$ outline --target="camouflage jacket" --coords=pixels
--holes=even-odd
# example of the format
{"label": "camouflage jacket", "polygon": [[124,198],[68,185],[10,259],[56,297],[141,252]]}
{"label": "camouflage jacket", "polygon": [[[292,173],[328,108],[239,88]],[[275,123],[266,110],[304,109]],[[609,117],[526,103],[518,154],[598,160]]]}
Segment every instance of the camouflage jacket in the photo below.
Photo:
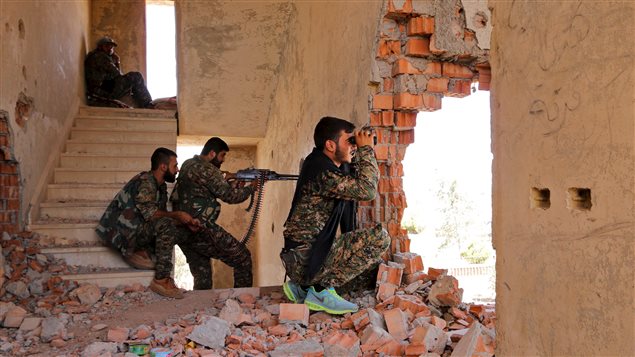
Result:
{"label": "camouflage jacket", "polygon": [[194,157],[185,161],[180,169],[177,182],[170,198],[172,202],[174,210],[184,211],[188,213],[193,217],[199,219],[209,227],[214,225],[220,213],[221,207],[218,199],[231,204],[239,203],[244,201],[250,196],[253,191],[253,187],[234,188],[227,182],[219,168],[195,155]]}
{"label": "camouflage jacket", "polygon": [[99,49],[95,49],[89,53],[86,57],[84,65],[85,67],[86,87],[89,94],[96,94],[108,98],[110,94],[110,90],[107,88],[113,86],[113,80],[122,75],[117,63],[112,58],[110,55]]}
{"label": "camouflage jacket", "polygon": [[118,249],[125,255],[131,254],[134,249],[137,230],[144,222],[150,220],[158,210],[166,210],[167,202],[167,187],[166,183],[159,185],[151,171],[140,173],[131,179],[118,193],[110,204],[101,218],[95,231],[105,244],[110,245]]}
{"label": "camouflage jacket", "polygon": [[379,176],[379,172],[373,149],[369,145],[359,148],[353,162],[356,174],[352,176],[332,171],[326,171],[314,181],[309,182],[302,187],[299,199],[285,224],[284,235],[286,239],[302,244],[312,245],[318,235],[324,227],[332,213],[337,199],[361,201],[368,201],[375,198]]}

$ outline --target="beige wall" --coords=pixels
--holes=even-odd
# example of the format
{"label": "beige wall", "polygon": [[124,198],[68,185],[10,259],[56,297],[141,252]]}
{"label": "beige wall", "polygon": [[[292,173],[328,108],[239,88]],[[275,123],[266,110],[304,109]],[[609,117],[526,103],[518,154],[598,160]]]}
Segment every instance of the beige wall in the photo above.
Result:
{"label": "beige wall", "polygon": [[[28,0],[30,1],[0,1],[0,22],[2,26],[0,40],[0,109],[5,110],[10,114],[10,124],[13,132],[14,154],[20,165],[20,173],[22,188],[21,224],[25,224],[25,216],[30,202],[42,177],[47,174],[45,168],[48,162],[59,154],[65,135],[79,104],[83,99],[84,86],[83,63],[88,43],[90,5],[88,1],[75,1],[69,2]],[[17,126],[15,119],[16,102],[21,92],[33,100],[31,115],[23,127]]]}
{"label": "beige wall", "polygon": [[[368,121],[368,98],[371,91],[369,86],[371,62],[374,52],[374,42],[379,22],[382,2],[296,2],[293,9],[288,40],[283,55],[276,92],[271,107],[266,137],[258,146],[258,165],[283,173],[299,173],[299,160],[309,154],[313,146],[313,129],[320,117],[328,115],[349,119],[359,125]],[[265,192],[265,210],[258,227],[257,256],[255,262],[258,269],[257,282],[260,286],[279,285],[283,282],[284,272],[278,256],[283,243],[282,232],[290,205],[295,183],[287,182],[269,182]]]}
{"label": "beige wall", "polygon": [[[633,185],[634,116],[633,91],[633,24],[635,5],[629,2],[526,2],[522,3],[490,1],[494,15],[492,42],[492,96],[494,172],[493,238],[497,254],[497,355],[507,356],[540,355],[586,355],[621,356],[632,355],[635,350],[634,268]],[[573,187],[591,189],[592,205],[590,210],[570,209],[566,192]],[[530,191],[532,187],[550,189],[551,205],[549,209],[530,208]]]}
{"label": "beige wall", "polygon": [[89,45],[89,50],[94,49],[97,41],[103,36],[110,36],[119,44],[115,50],[121,59],[121,68],[124,73],[132,71],[137,71],[142,73],[146,79],[146,31],[145,8],[145,0],[128,0],[124,1],[116,0],[92,0],[91,26],[92,24],[91,35]]}

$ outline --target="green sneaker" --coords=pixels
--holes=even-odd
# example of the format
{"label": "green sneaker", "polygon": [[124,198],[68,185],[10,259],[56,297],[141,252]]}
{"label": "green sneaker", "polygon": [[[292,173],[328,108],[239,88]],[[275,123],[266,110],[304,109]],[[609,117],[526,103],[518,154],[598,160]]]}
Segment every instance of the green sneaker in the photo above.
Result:
{"label": "green sneaker", "polygon": [[307,293],[306,291],[302,289],[299,285],[290,281],[288,281],[283,284],[283,290],[286,297],[291,301],[295,303],[303,303],[306,297]]}
{"label": "green sneaker", "polygon": [[313,287],[310,287],[304,302],[311,311],[324,311],[330,314],[334,314],[338,315],[351,312],[352,313],[358,311],[358,306],[344,299],[337,294],[334,288],[325,289],[318,293]]}

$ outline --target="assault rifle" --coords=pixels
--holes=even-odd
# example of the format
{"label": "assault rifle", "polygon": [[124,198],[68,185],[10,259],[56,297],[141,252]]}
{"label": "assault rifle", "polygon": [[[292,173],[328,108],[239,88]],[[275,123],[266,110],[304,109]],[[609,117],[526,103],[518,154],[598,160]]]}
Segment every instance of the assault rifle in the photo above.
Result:
{"label": "assault rifle", "polygon": [[[271,170],[250,168],[248,169],[239,170],[228,179],[229,181],[234,180],[241,182],[253,181],[257,181],[256,185],[258,190],[252,218],[248,229],[241,241],[241,243],[246,245],[251,237],[259,216],[264,188],[264,184],[268,181],[287,180],[298,180],[299,176],[298,175],[284,174],[279,174]],[[249,206],[245,209],[248,213],[254,204],[255,191],[251,194]]]}

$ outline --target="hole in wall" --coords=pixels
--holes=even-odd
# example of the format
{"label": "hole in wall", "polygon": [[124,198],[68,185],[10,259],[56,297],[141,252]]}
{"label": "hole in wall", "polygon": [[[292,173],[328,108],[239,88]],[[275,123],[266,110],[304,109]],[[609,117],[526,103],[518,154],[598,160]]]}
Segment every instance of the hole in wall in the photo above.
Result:
{"label": "hole in wall", "polygon": [[403,186],[407,202],[401,226],[409,231],[410,251],[420,254],[427,267],[450,269],[448,274],[456,276],[464,290],[464,301],[492,302],[495,296],[495,266],[496,254],[492,247],[491,234],[491,187],[492,183],[491,170],[492,160],[489,97],[489,92],[480,91],[463,98],[443,98],[443,109],[433,112],[419,112],[416,118],[415,142],[409,145],[403,162]]}
{"label": "hole in wall", "polygon": [[11,32],[11,28],[9,23],[7,23],[9,22],[5,23],[5,30],[7,33]]}
{"label": "hole in wall", "polygon": [[587,211],[591,209],[592,205],[591,193],[591,189],[587,188],[580,188],[572,187],[567,190],[567,208],[575,210],[583,210]]}
{"label": "hole in wall", "polygon": [[22,74],[24,79],[27,80],[28,80],[27,73],[27,71],[26,66],[22,66]]}
{"label": "hole in wall", "polygon": [[274,233],[275,229],[275,225],[276,224],[272,223],[271,228],[271,232]]}
{"label": "hole in wall", "polygon": [[549,209],[551,204],[550,201],[550,190],[547,188],[542,188],[532,187],[530,191],[530,207],[532,208]]}
{"label": "hole in wall", "polygon": [[24,39],[25,37],[25,27],[24,23],[22,19],[19,19],[18,24],[19,33],[19,37],[20,39]]}
{"label": "hole in wall", "polygon": [[171,97],[177,95],[176,52],[176,30],[174,1],[168,1],[146,0],[146,52],[147,74],[147,87],[153,99]]}
{"label": "hole in wall", "polygon": [[474,15],[474,16],[472,20],[473,26],[476,28],[485,28],[487,25],[488,21],[488,17],[484,12],[480,11]]}

